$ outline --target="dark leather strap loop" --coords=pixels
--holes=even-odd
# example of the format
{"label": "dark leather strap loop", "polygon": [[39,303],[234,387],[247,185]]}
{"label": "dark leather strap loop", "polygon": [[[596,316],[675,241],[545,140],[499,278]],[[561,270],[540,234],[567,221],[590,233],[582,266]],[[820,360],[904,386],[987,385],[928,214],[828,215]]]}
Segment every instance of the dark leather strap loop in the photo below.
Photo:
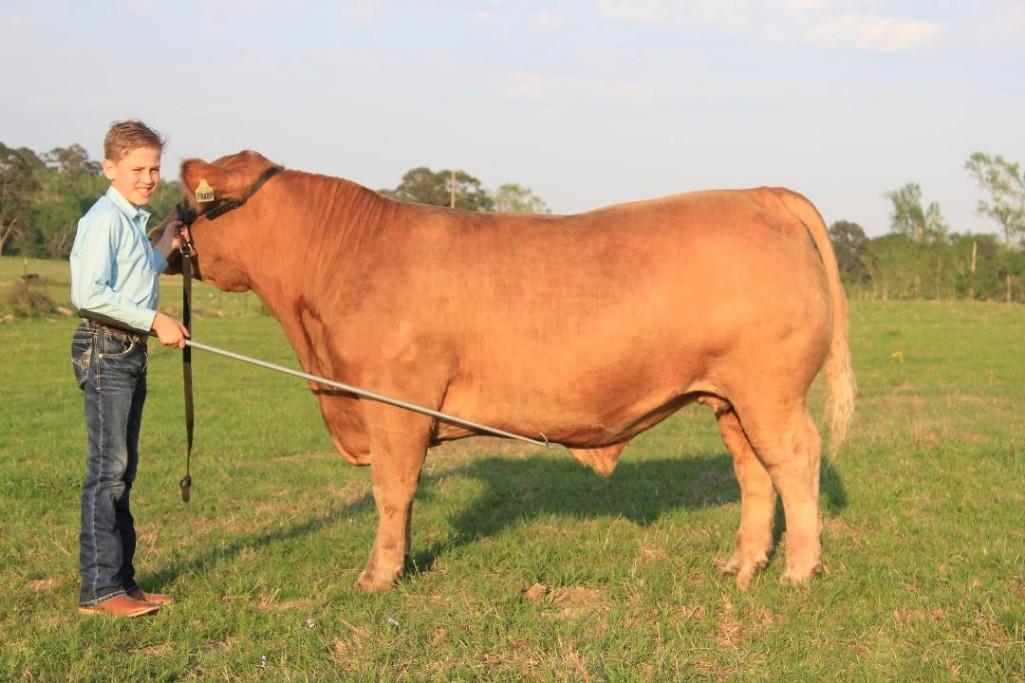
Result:
{"label": "dark leather strap loop", "polygon": [[[194,419],[193,386],[191,360],[191,347],[187,344],[183,349],[183,382],[185,415],[187,442],[186,459],[186,473],[180,482],[180,489],[183,502],[189,503],[192,480],[190,471],[194,432]],[[180,250],[182,261],[183,289],[182,323],[189,331],[189,338],[191,338],[192,264],[193,245],[186,237],[183,230],[179,227]],[[241,198],[228,198],[204,214],[208,219],[212,220],[242,205],[271,178],[282,171],[281,167],[274,166],[266,170]],[[177,207],[177,217],[185,227],[191,226],[198,216],[181,202]]]}
{"label": "dark leather strap loop", "polygon": [[282,171],[282,167],[274,166],[267,169],[249,189],[239,198],[229,198],[224,200],[201,215],[212,221],[230,211],[240,207],[271,178]]}
{"label": "dark leather strap loop", "polygon": [[[183,378],[185,417],[187,437],[186,473],[180,483],[181,496],[184,503],[188,503],[190,499],[191,478],[190,471],[191,452],[193,444],[194,422],[193,392],[191,358],[191,347],[187,345],[183,348]],[[188,329],[191,338],[191,270],[191,257],[192,253],[191,244],[185,241],[182,234],[182,245],[183,305],[182,323]]]}

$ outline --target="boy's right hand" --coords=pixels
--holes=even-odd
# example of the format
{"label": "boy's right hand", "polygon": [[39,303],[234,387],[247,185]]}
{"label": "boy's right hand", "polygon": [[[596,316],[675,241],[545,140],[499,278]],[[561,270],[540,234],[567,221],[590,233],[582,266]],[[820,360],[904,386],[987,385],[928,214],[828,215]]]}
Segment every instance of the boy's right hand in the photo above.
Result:
{"label": "boy's right hand", "polygon": [[168,346],[174,346],[178,348],[184,348],[186,339],[189,335],[188,329],[177,320],[161,312],[157,312],[152,324],[152,329],[157,335],[161,343]]}

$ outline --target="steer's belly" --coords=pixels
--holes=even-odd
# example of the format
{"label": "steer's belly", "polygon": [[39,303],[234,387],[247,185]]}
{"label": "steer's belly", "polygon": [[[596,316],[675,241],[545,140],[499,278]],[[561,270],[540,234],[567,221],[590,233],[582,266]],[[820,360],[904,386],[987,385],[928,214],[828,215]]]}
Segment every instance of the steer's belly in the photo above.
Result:
{"label": "steer's belly", "polygon": [[[596,447],[625,442],[661,421],[683,406],[695,401],[701,396],[715,392],[715,387],[707,382],[694,382],[668,372],[658,382],[636,373],[632,378],[605,378],[601,381],[547,388],[545,381],[523,387],[506,386],[504,394],[491,386],[452,385],[442,410],[515,433],[571,446]],[[437,430],[438,439],[444,440],[469,435],[469,431],[442,423]]]}

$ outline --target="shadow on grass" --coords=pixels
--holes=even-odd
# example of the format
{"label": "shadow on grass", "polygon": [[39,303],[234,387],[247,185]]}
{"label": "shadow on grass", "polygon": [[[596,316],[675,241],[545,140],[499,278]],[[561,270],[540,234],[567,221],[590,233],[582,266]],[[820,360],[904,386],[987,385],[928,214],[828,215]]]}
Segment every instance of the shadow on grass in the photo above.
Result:
{"label": "shadow on grass", "polygon": [[[429,572],[438,558],[450,550],[496,534],[508,526],[544,516],[556,516],[584,519],[607,517],[622,517],[646,527],[668,512],[683,508],[698,509],[739,502],[740,497],[729,454],[715,454],[620,463],[611,478],[603,479],[571,459],[533,458],[515,460],[494,456],[481,458],[460,469],[447,472],[444,476],[465,476],[485,482],[486,489],[450,522],[456,530],[455,536],[412,554],[410,569],[413,574]],[[838,472],[824,464],[821,475],[821,503],[824,515],[828,515],[845,507],[847,503],[846,490]],[[785,527],[782,506],[778,505],[774,534],[777,543]],[[430,505],[430,481],[425,477],[417,505]]]}
{"label": "shadow on grass", "polygon": [[312,518],[303,523],[249,534],[235,534],[231,542],[217,547],[207,547],[201,550],[193,548],[186,549],[181,556],[176,556],[164,567],[147,578],[147,584],[151,584],[156,591],[165,590],[177,579],[186,575],[200,573],[214,567],[220,562],[233,559],[246,549],[258,549],[280,541],[285,541],[313,534],[353,515],[373,510],[373,500],[371,496],[365,495],[345,506]]}
{"label": "shadow on grass", "polygon": [[[738,502],[740,498],[729,455],[717,454],[620,463],[611,478],[602,479],[570,458],[558,459],[543,457],[512,459],[494,455],[481,457],[460,468],[422,478],[415,505],[422,509],[438,496],[432,486],[439,478],[464,477],[482,481],[485,490],[461,509],[451,521],[455,535],[413,554],[406,575],[429,573],[440,556],[453,549],[496,534],[509,526],[543,516],[558,516],[579,519],[622,517],[644,526],[677,509],[700,509]],[[356,513],[374,512],[373,498],[368,493],[350,504],[296,525],[237,536],[227,545],[205,549],[186,560],[174,559],[150,579],[157,588],[165,587],[181,576],[203,571],[250,548],[257,549],[270,544],[313,534]],[[837,470],[823,466],[821,506],[826,516],[847,506],[846,490]],[[780,505],[777,515],[775,535],[778,542],[784,523]]]}

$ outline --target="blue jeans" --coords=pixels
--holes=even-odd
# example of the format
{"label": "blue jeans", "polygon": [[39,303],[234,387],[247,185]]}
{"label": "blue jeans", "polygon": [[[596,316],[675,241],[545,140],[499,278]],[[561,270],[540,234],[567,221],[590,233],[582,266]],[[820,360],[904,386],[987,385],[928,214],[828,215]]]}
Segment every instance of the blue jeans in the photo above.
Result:
{"label": "blue jeans", "polygon": [[82,489],[79,569],[81,579],[80,606],[93,605],[137,588],[133,559],[136,547],[136,533],[130,507],[130,492],[138,464],[138,443],[146,386],[147,351],[144,338],[138,338],[107,328],[83,322],[74,332],[72,343],[72,363],[77,383],[84,393],[85,417],[88,435],[85,482]]}

